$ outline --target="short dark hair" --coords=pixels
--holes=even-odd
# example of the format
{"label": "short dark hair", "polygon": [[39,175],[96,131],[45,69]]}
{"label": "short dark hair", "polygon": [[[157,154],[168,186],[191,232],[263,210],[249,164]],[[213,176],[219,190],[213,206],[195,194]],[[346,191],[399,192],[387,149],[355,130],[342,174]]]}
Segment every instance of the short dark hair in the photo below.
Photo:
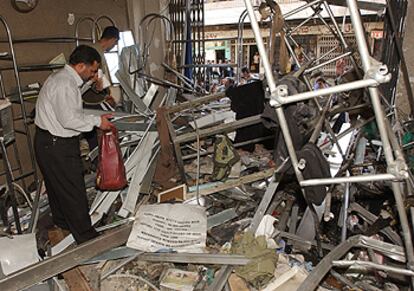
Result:
{"label": "short dark hair", "polygon": [[69,64],[74,65],[81,63],[87,64],[88,65],[92,65],[95,61],[99,63],[101,62],[101,57],[99,53],[93,48],[89,46],[85,45],[79,45],[71,54],[69,60]]}
{"label": "short dark hair", "polygon": [[118,41],[120,38],[120,33],[118,28],[114,26],[107,26],[102,33],[101,38],[102,39],[107,39],[116,38]]}
{"label": "short dark hair", "polygon": [[250,71],[247,67],[243,67],[241,70],[242,73],[250,73]]}

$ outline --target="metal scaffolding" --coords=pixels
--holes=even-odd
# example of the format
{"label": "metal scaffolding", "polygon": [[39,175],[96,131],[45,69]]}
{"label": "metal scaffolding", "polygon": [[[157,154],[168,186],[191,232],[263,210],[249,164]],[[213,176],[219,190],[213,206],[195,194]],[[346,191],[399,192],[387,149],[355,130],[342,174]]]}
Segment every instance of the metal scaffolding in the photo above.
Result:
{"label": "metal scaffolding", "polygon": [[[297,180],[302,188],[315,185],[328,185],[340,183],[352,183],[365,181],[386,180],[392,181],[392,187],[401,224],[407,260],[407,270],[414,270],[414,256],[412,239],[408,220],[403,201],[404,197],[400,186],[410,178],[406,163],[396,137],[392,130],[383,108],[378,86],[391,80],[391,75],[388,71],[387,66],[376,61],[370,56],[365,37],[365,32],[356,0],[346,0],[356,38],[358,52],[362,63],[363,77],[358,80],[324,89],[297,94],[289,96],[288,88],[284,85],[278,85],[275,80],[271,65],[265,48],[254,9],[250,0],[245,0],[245,3],[264,69],[265,75],[270,91],[270,103],[275,109],[280,127]],[[299,163],[283,108],[287,104],[313,99],[317,97],[326,97],[333,94],[362,88],[366,89],[369,93],[371,104],[380,135],[387,168],[386,173],[382,174],[347,176],[323,179],[315,179],[305,180],[302,172],[303,166]],[[315,0],[283,16],[288,16],[310,7],[315,11],[316,16],[331,29],[332,34],[336,36],[345,50],[349,48],[336,22],[329,5],[326,1]],[[285,41],[295,61],[299,67],[300,63],[290,43],[296,44],[288,32]],[[324,7],[332,21],[332,25],[328,24],[318,11],[320,6]],[[321,65],[307,57],[307,71],[312,70],[311,66],[317,67]],[[356,67],[353,54],[349,53],[352,61]],[[311,89],[309,81],[307,81],[310,91]],[[411,283],[414,284],[414,280],[412,276]],[[314,219],[316,228],[317,223]]]}

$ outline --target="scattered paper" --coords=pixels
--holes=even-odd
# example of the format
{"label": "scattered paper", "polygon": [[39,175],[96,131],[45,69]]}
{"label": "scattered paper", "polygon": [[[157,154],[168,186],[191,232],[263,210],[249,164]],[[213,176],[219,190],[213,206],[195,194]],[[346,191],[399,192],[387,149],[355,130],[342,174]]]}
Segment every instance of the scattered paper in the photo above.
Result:
{"label": "scattered paper", "polygon": [[166,251],[165,250],[180,252],[202,252],[206,244],[207,220],[205,209],[202,207],[192,205],[172,204],[161,204],[157,205],[148,205],[141,207],[136,216],[132,230],[126,246],[146,252]]}

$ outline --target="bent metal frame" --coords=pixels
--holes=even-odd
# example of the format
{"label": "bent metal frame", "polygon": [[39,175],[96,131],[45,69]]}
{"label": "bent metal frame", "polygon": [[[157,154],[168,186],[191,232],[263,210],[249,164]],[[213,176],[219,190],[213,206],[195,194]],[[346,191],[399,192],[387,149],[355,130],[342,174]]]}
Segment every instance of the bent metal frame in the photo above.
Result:
{"label": "bent metal frame", "polygon": [[[358,50],[361,58],[364,74],[363,78],[359,80],[316,91],[311,91],[290,96],[285,85],[276,86],[273,74],[260,31],[254,8],[250,0],[244,0],[251,23],[264,70],[271,94],[270,103],[275,109],[296,177],[301,187],[347,183],[379,181],[392,181],[392,187],[401,224],[407,261],[407,269],[414,271],[414,259],[413,244],[408,220],[403,201],[403,194],[401,189],[402,183],[409,179],[409,171],[395,135],[389,130],[390,126],[383,109],[378,88],[380,84],[388,82],[391,78],[386,65],[378,63],[370,56],[366,42],[364,30],[356,0],[346,0],[350,14],[353,27],[354,27]],[[305,180],[299,167],[298,159],[293,146],[292,140],[282,106],[292,103],[330,95],[336,93],[359,89],[368,88],[371,102],[383,146],[384,153],[387,165],[387,173],[382,174],[366,175],[320,179],[311,179]],[[411,283],[414,287],[414,277],[411,277]]]}

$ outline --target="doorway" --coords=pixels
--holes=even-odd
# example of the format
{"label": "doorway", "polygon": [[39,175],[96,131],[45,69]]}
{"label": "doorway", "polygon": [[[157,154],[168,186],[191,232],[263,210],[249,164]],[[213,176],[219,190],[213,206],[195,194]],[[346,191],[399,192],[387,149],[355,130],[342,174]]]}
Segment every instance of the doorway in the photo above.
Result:
{"label": "doorway", "polygon": [[216,63],[219,63],[219,60],[222,60],[224,63],[225,57],[225,50],[223,49],[218,49],[220,50],[215,50],[216,54]]}

